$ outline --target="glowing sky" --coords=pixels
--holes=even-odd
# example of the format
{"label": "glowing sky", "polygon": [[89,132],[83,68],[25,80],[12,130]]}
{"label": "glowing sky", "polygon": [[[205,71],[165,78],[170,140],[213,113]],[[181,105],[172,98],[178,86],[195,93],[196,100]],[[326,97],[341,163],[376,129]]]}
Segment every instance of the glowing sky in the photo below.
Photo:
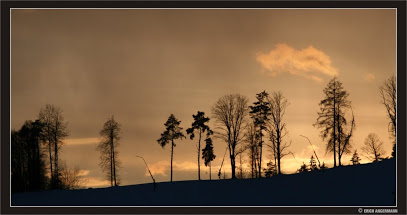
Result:
{"label": "glowing sky", "polygon": [[[169,181],[170,147],[162,149],[156,141],[164,128],[164,123],[171,113],[179,119],[184,130],[192,124],[192,115],[199,110],[210,116],[210,108],[221,96],[231,93],[239,93],[248,97],[251,103],[255,101],[255,94],[264,91],[282,91],[291,104],[287,109],[285,119],[289,133],[287,139],[292,141],[291,151],[296,155],[283,158],[282,169],[284,173],[292,173],[304,162],[308,163],[313,151],[306,140],[298,135],[304,135],[310,138],[321,160],[332,167],[333,156],[325,153],[325,144],[319,136],[319,131],[311,125],[316,122],[319,101],[323,98],[323,89],[335,74],[349,93],[354,110],[356,123],[353,146],[362,155],[361,147],[366,136],[373,131],[384,141],[386,156],[390,155],[392,146],[387,130],[388,120],[385,109],[380,103],[378,86],[396,72],[396,11],[391,9],[337,9],[307,10],[303,9],[223,10],[162,10],[11,10],[11,127],[18,130],[26,120],[36,118],[41,107],[48,103],[61,107],[69,124],[70,134],[63,147],[61,157],[70,166],[79,166],[82,175],[87,178],[88,187],[107,186],[104,174],[98,165],[99,154],[96,150],[100,131],[105,121],[113,114],[122,127],[122,136],[120,148],[120,159],[123,164],[119,172],[122,185],[151,182],[143,162],[134,155],[143,156],[147,161],[157,181]],[[174,153],[174,180],[197,180],[196,141],[186,140],[178,141]],[[215,139],[214,149],[217,156],[212,165],[212,179],[216,177],[227,144]],[[203,166],[201,170],[201,178],[209,179],[208,168]],[[352,153],[343,157],[343,164],[349,164]],[[265,150],[264,162],[270,160],[270,152]],[[230,170],[229,159],[225,159],[226,171]],[[366,158],[361,156],[363,162],[367,162]]]}

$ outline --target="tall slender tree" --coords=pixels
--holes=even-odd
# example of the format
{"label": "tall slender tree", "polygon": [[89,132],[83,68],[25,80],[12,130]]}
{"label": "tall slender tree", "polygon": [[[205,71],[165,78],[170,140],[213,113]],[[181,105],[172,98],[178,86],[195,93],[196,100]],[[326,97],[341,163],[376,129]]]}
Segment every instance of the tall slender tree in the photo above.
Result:
{"label": "tall slender tree", "polygon": [[397,86],[396,77],[393,75],[383,83],[383,85],[379,87],[379,89],[381,97],[381,102],[385,107],[390,121],[388,125],[388,130],[394,142],[394,147],[395,149],[397,130]]}
{"label": "tall slender tree", "polygon": [[253,122],[251,122],[247,124],[246,132],[245,133],[245,137],[244,141],[246,142],[246,148],[248,152],[250,163],[251,173],[251,177],[254,178],[260,177],[258,175],[258,168],[257,168],[259,160],[258,137],[258,132],[256,131],[256,127]]}
{"label": "tall slender tree", "polygon": [[[344,127],[347,123],[345,116],[346,111],[350,109],[351,107],[350,101],[347,98],[349,95],[343,88],[342,84],[335,76],[328,84],[326,88],[323,91],[326,97],[319,103],[320,109],[318,115],[317,122],[313,125],[321,129],[321,136],[324,140],[328,140],[327,146],[326,148],[327,152],[333,152],[334,158],[334,168],[337,164],[337,157],[338,155],[339,162],[338,164],[341,165],[341,158],[343,153],[348,153],[350,146],[350,139],[352,132],[345,134]],[[345,136],[350,136],[347,142]],[[352,124],[354,127],[354,118]]]}
{"label": "tall slender tree", "polygon": [[199,137],[197,145],[198,159],[198,180],[200,180],[201,179],[200,174],[200,159],[201,143],[202,133],[203,135],[206,131],[206,137],[209,138],[213,133],[213,132],[206,123],[208,123],[210,119],[207,117],[205,117],[205,113],[203,112],[198,111],[197,115],[193,115],[194,122],[192,123],[191,127],[186,130],[187,134],[190,135],[190,139],[193,140],[195,136],[195,131],[198,133]]}
{"label": "tall slender tree", "polygon": [[118,175],[118,169],[121,164],[118,158],[118,149],[120,137],[121,129],[121,125],[115,121],[114,116],[110,117],[104,124],[102,129],[100,132],[101,140],[97,148],[98,151],[100,151],[100,165],[103,170],[107,172],[107,177],[110,181],[111,186],[117,186],[119,182]]}
{"label": "tall slender tree", "polygon": [[290,147],[291,143],[285,142],[284,138],[288,133],[286,128],[286,124],[283,120],[287,106],[289,104],[287,99],[283,96],[282,92],[273,92],[269,98],[270,110],[270,120],[268,124],[268,129],[273,149],[275,153],[273,154],[276,156],[277,168],[278,174],[281,174],[281,159],[288,154],[292,154],[292,152],[288,151],[288,147]]}
{"label": "tall slender tree", "polygon": [[54,105],[46,104],[45,108],[41,108],[39,115],[40,122],[44,125],[44,129],[43,129],[45,137],[49,152],[50,167],[51,177],[51,188],[61,188],[61,184],[59,168],[58,166],[59,162],[59,151],[63,143],[62,140],[69,136],[68,123],[64,121],[63,113],[62,109]]}
{"label": "tall slender tree", "polygon": [[204,163],[206,167],[207,166],[209,165],[209,171],[210,181],[211,179],[211,162],[216,158],[216,154],[215,156],[213,148],[212,139],[209,137],[208,136],[205,140],[206,144],[205,148],[202,149],[202,159],[204,159]]}
{"label": "tall slender tree", "polygon": [[221,97],[212,108],[213,119],[214,117],[218,126],[217,128],[218,132],[216,133],[217,137],[225,141],[228,145],[232,174],[232,179],[236,178],[235,170],[236,168],[235,159],[240,151],[236,150],[236,146],[241,143],[244,138],[243,133],[244,127],[244,123],[245,119],[249,112],[248,104],[248,100],[246,97],[239,94],[232,94]]}
{"label": "tall slender tree", "polygon": [[181,121],[176,120],[178,119],[172,114],[170,116],[164,125],[165,125],[166,129],[162,134],[161,132],[161,136],[157,141],[163,148],[169,143],[171,143],[171,183],[173,180],[173,152],[174,148],[176,145],[174,141],[174,140],[178,139],[182,139],[185,138],[185,137],[182,131],[183,128],[179,126],[181,122]]}
{"label": "tall slender tree", "polygon": [[256,97],[257,101],[253,103],[253,106],[249,106],[250,110],[250,114],[251,118],[253,118],[255,126],[258,128],[258,134],[260,138],[258,145],[259,145],[259,162],[258,169],[259,175],[261,178],[262,151],[263,147],[263,132],[266,128],[266,124],[269,119],[269,117],[271,113],[270,104],[267,100],[267,99],[269,95],[267,92],[263,91],[263,92],[256,94]]}

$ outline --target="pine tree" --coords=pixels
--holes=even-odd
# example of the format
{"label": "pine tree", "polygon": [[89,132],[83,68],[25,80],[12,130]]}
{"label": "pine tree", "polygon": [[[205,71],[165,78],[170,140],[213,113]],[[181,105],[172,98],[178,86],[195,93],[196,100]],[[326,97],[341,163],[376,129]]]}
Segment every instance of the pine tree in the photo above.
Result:
{"label": "pine tree", "polygon": [[214,153],[212,141],[212,139],[208,137],[208,138],[205,139],[206,144],[205,148],[202,149],[202,159],[204,159],[204,163],[206,167],[207,166],[209,165],[209,171],[210,181],[211,179],[211,163],[216,157],[216,155]]}
{"label": "pine tree", "polygon": [[207,117],[205,117],[205,113],[203,112],[198,111],[197,115],[193,115],[194,121],[191,126],[191,128],[189,128],[185,131],[190,135],[190,139],[193,140],[195,136],[194,132],[195,130],[198,132],[199,138],[197,146],[198,158],[198,180],[200,180],[200,158],[199,153],[200,155],[201,142],[202,134],[206,132],[207,133],[206,135],[208,139],[209,137],[209,136],[213,134],[213,131],[209,128],[210,127],[204,123],[210,122],[208,121],[211,120]]}
{"label": "pine tree", "polygon": [[310,159],[310,163],[309,168],[310,171],[318,170],[318,166],[317,165],[314,156],[313,158],[313,154]]}
{"label": "pine tree", "polygon": [[258,132],[260,139],[258,146],[259,144],[259,163],[258,167],[259,171],[258,170],[260,178],[261,176],[261,170],[262,156],[263,136],[263,130],[267,129],[266,128],[266,123],[269,119],[270,111],[271,111],[270,107],[270,103],[266,100],[269,94],[264,91],[256,95],[256,97],[257,101],[253,103],[253,106],[249,106],[250,110],[251,108],[250,114],[254,121],[255,126],[258,128]]}
{"label": "pine tree", "polygon": [[323,162],[321,166],[320,165],[319,169],[322,170],[328,169],[328,168],[324,162]]}
{"label": "pine tree", "polygon": [[265,174],[265,177],[271,177],[275,175],[277,175],[277,171],[276,166],[273,162],[273,161],[270,160],[267,164],[267,168],[265,168],[263,169]]}
{"label": "pine tree", "polygon": [[303,161],[303,165],[301,165],[301,166],[297,171],[298,173],[307,172],[309,171],[308,167]]}
{"label": "pine tree", "polygon": [[354,165],[360,164],[360,160],[361,160],[358,155],[357,152],[357,150],[355,150],[353,155],[350,161],[351,161],[353,166]]}
{"label": "pine tree", "polygon": [[173,152],[174,148],[176,145],[174,141],[174,140],[178,139],[182,139],[186,137],[184,135],[182,132],[182,127],[179,126],[181,122],[177,120],[173,114],[170,115],[170,116],[164,125],[165,125],[166,129],[162,134],[161,132],[161,137],[157,141],[163,148],[169,143],[171,143],[171,183],[173,179]]}

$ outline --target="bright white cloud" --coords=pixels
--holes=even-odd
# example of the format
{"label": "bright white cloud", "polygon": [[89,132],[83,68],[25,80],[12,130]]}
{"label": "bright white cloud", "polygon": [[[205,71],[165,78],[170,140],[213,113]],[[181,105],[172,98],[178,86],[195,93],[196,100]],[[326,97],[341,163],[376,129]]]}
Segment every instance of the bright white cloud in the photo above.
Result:
{"label": "bright white cloud", "polygon": [[273,77],[283,73],[288,73],[292,75],[300,76],[319,82],[321,82],[325,76],[331,77],[339,74],[338,73],[337,69],[332,66],[331,60],[329,56],[322,51],[311,46],[301,50],[297,50],[291,47],[286,44],[277,44],[275,48],[268,53],[257,53],[256,59],[262,66],[264,70],[262,71],[267,75]]}

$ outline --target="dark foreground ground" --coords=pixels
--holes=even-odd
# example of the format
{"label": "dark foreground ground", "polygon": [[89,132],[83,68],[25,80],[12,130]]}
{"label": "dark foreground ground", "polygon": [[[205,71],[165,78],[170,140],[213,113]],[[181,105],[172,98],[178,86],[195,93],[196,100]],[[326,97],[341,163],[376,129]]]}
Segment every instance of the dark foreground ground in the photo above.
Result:
{"label": "dark foreground ground", "polygon": [[190,181],[168,182],[158,183],[154,193],[152,184],[145,184],[106,188],[79,190],[60,190],[37,192],[16,193],[12,195],[12,206],[109,206],[395,206],[396,177],[395,160],[390,159],[377,163],[338,167],[322,171],[317,171],[299,174],[281,175],[270,178],[234,180]]}

